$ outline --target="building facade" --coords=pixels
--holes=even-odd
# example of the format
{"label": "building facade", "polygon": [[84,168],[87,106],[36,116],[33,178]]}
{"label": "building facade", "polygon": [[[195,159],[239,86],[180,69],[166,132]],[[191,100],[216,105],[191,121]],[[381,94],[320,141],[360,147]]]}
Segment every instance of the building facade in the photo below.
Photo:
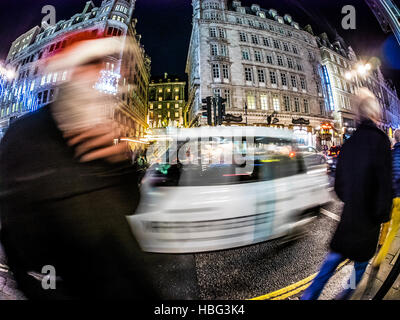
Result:
{"label": "building facade", "polygon": [[358,89],[362,87],[368,88],[377,98],[380,104],[382,111],[382,118],[379,123],[378,126],[391,137],[394,130],[400,126],[399,118],[400,106],[400,102],[395,88],[385,78],[382,73],[377,59],[362,59],[357,56],[351,47],[348,47],[340,37],[332,43],[325,33],[317,37],[317,42],[320,48],[324,74],[328,88],[328,104],[333,113],[335,127],[333,128],[333,132],[334,143],[341,144],[356,130],[356,116],[354,108],[356,101],[356,94]]}
{"label": "building facade", "polygon": [[183,111],[186,105],[185,90],[186,86],[186,82],[176,77],[171,77],[166,73],[164,77],[152,79],[149,85],[149,104],[148,123],[150,128],[177,127],[184,127],[185,124]]}
{"label": "building facade", "polygon": [[314,36],[301,28],[290,15],[281,15],[274,9],[266,10],[255,4],[250,7],[243,7],[240,1],[214,0],[193,0],[193,27],[189,49],[186,71],[188,75],[188,103],[185,109],[189,126],[199,126],[206,125],[206,119],[202,116],[201,101],[208,96],[219,95],[227,99],[226,112],[235,116],[242,116],[243,121],[240,125],[266,126],[268,116],[274,113],[275,121],[274,126],[283,127],[293,130],[299,141],[307,145],[317,146],[326,143],[326,135],[321,136],[321,125],[327,123],[332,124],[332,118],[323,93],[325,86],[321,77],[321,60],[320,51]]}
{"label": "building facade", "polygon": [[129,46],[129,50],[124,50],[119,56],[107,57],[104,62],[104,68],[99,79],[99,90],[115,96],[115,105],[111,106],[109,116],[117,120],[123,135],[129,137],[143,137],[147,124],[147,89],[149,81],[151,60],[146,54],[135,29],[137,20],[132,18],[135,7],[135,0],[103,0],[100,7],[96,7],[92,1],[87,2],[83,11],[66,20],[59,21],[53,26],[43,24],[32,29],[15,40],[11,46],[6,62],[7,66],[15,70],[15,78],[6,82],[0,96],[0,128],[2,136],[12,120],[53,102],[57,99],[59,86],[67,79],[69,70],[52,74],[45,74],[43,60],[61,50],[67,45],[71,31],[88,31],[98,36],[119,36],[124,37],[125,45]]}

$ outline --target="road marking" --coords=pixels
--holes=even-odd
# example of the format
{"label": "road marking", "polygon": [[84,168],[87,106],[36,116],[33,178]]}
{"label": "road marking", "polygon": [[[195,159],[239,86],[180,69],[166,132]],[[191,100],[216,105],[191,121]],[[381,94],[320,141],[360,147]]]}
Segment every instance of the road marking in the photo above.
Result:
{"label": "road marking", "polygon": [[[282,300],[286,299],[303,291],[311,284],[312,280],[316,277],[318,273],[316,273],[298,282],[281,289],[278,290],[255,298],[249,299],[252,300]],[[351,261],[347,260],[343,262],[337,267],[336,272],[340,271],[340,270]]]}
{"label": "road marking", "polygon": [[331,212],[325,209],[321,208],[320,211],[323,214],[333,219],[333,220],[340,221],[340,217],[338,215]]}

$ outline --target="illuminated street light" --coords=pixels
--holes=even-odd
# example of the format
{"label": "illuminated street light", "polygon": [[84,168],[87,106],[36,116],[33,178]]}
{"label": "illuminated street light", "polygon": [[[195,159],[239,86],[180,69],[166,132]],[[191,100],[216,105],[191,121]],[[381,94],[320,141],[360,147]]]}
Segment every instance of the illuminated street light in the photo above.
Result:
{"label": "illuminated street light", "polygon": [[365,65],[359,65],[357,69],[357,71],[361,76],[365,76],[367,72],[367,69]]}

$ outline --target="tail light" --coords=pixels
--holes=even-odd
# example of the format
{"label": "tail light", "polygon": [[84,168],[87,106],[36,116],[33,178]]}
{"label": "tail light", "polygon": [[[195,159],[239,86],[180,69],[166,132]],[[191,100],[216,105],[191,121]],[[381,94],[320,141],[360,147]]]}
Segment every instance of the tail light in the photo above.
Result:
{"label": "tail light", "polygon": [[290,158],[294,158],[296,155],[296,153],[292,151],[292,152],[289,153],[289,156]]}

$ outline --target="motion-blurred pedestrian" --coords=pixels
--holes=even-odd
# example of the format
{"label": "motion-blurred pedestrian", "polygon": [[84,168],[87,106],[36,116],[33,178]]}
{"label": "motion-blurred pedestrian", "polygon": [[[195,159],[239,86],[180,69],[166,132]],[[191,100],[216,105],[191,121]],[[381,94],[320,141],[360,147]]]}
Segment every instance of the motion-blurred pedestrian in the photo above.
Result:
{"label": "motion-blurred pedestrian", "polygon": [[[68,77],[61,87],[58,100],[19,120],[11,125],[1,143],[0,170],[1,240],[6,250],[10,266],[23,293],[30,299],[139,299],[158,298],[147,275],[146,261],[131,231],[125,216],[134,213],[136,208],[137,180],[127,145],[123,143],[115,145],[114,141],[120,137],[115,124],[109,117],[107,106],[109,98],[95,89],[106,56],[122,54],[121,40],[110,38],[97,39],[91,31],[70,35],[66,41],[66,48],[48,61],[45,73],[62,73],[68,69]],[[40,275],[44,266],[53,266],[58,280],[55,290],[45,290],[33,275]]]}
{"label": "motion-blurred pedestrian", "polygon": [[354,270],[351,283],[356,285],[344,290],[336,299],[349,299],[365,272],[368,262],[375,254],[382,223],[389,221],[392,204],[392,166],[389,137],[377,127],[377,123],[381,117],[380,105],[375,96],[367,89],[363,88],[359,90],[357,107],[359,126],[350,139],[344,143],[339,158],[336,171],[335,190],[337,195],[344,204],[341,220],[337,228],[330,245],[330,250],[317,276],[302,296],[302,300],[313,300],[318,299],[325,285],[334,273],[339,264],[347,259],[354,261]]}

